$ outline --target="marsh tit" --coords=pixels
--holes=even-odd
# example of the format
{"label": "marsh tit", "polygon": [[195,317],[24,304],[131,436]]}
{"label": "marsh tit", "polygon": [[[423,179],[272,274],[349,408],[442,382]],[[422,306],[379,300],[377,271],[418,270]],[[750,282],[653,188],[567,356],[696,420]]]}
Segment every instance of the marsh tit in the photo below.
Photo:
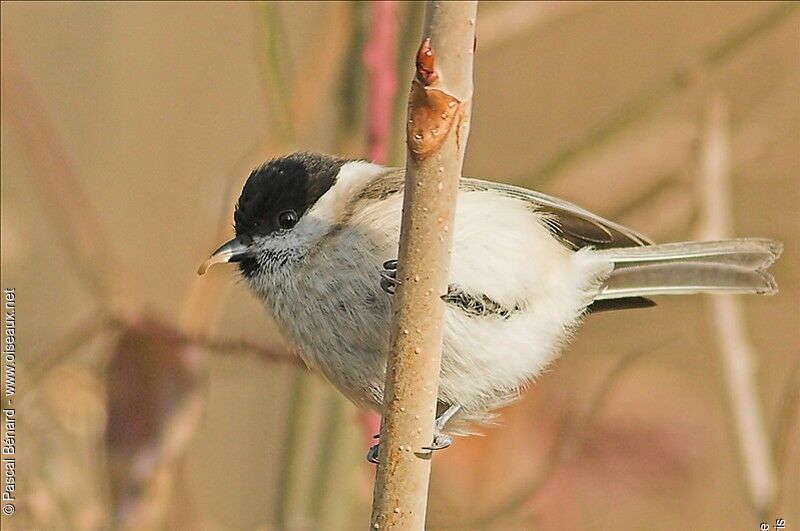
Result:
{"label": "marsh tit", "polygon": [[[766,269],[781,255],[781,243],[759,238],[656,244],[638,233],[555,197],[510,185],[465,178],[460,181],[447,292],[440,294],[446,310],[435,435],[431,450],[449,446],[452,434],[464,434],[494,418],[492,412],[517,398],[521,389],[556,358],[585,315],[592,312],[654,306],[651,296],[704,293],[775,294],[778,286]],[[381,411],[388,351],[393,287],[404,280],[395,278],[404,184],[404,170],[314,153],[298,153],[270,160],[250,174],[233,213],[236,237],[220,247],[200,268],[201,275],[214,263],[236,262],[247,285],[262,302],[309,367],[319,370],[357,406]]]}

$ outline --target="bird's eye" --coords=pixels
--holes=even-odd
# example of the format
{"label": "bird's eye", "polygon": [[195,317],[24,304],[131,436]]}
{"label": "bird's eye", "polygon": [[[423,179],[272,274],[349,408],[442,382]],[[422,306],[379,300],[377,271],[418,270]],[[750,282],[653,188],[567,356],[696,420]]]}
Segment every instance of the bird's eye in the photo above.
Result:
{"label": "bird's eye", "polygon": [[278,217],[278,223],[281,228],[286,230],[290,229],[295,226],[299,219],[297,213],[293,210],[288,210],[280,213]]}

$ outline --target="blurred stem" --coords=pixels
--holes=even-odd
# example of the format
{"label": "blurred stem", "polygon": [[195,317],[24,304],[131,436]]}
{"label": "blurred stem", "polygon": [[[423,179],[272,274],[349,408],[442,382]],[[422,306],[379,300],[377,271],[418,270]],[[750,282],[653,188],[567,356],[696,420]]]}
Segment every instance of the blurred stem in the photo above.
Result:
{"label": "blurred stem", "polygon": [[[779,399],[777,414],[772,432],[773,448],[772,452],[774,457],[776,470],[785,471],[788,459],[788,452],[791,447],[790,442],[793,435],[797,435],[797,430],[793,429],[798,417],[798,406],[800,402],[800,363],[795,363],[790,373]],[[774,515],[785,490],[779,482],[777,494],[771,508],[767,512]]]}
{"label": "blurred stem", "polygon": [[[258,5],[259,18],[266,33],[263,39],[262,67],[271,115],[277,118],[276,126],[279,131],[274,135],[285,147],[295,143],[305,124],[313,125],[321,105],[335,80],[340,82],[341,106],[335,140],[340,152],[355,154],[361,151],[357,140],[361,134],[362,99],[361,52],[364,41],[364,25],[365,3],[332,3],[330,19],[310,50],[311,54],[297,73],[297,81],[290,84],[291,77],[283,68],[288,61],[288,44],[282,31],[277,7],[274,3]],[[348,407],[343,397],[328,393],[327,383],[318,381],[304,371],[297,372],[292,380],[281,459],[282,466],[278,481],[278,496],[276,501],[275,526],[281,530],[301,522],[313,522],[315,526],[342,527],[335,513],[324,510],[332,504],[345,506],[353,490],[342,481],[352,457],[346,450],[350,444],[341,418]],[[318,467],[307,467],[308,455],[318,454]],[[312,421],[320,416],[319,423]]]}
{"label": "blurred stem", "polygon": [[530,177],[539,186],[551,180],[577,161],[607,144],[619,134],[653,114],[660,104],[669,97],[694,87],[695,72],[715,69],[789,16],[800,4],[789,2],[778,4],[708,49],[702,56],[697,64],[675,70],[668,76],[648,87],[613,111],[608,118],[590,130],[586,135],[572,143],[547,161]]}
{"label": "blurred stem", "polygon": [[[192,336],[209,333],[209,328],[224,310],[228,292],[229,276],[217,273],[213,273],[205,276],[194,276],[183,304],[179,322],[181,330],[186,334]],[[209,250],[214,248],[231,237],[230,214],[231,205],[236,203],[239,192],[234,185],[248,163],[262,146],[262,142],[255,142],[245,150],[232,167],[229,174],[223,184],[223,192],[220,197],[219,213],[212,235],[206,245]]]}
{"label": "blurred stem", "polygon": [[320,499],[319,514],[314,518],[319,529],[340,529],[349,527],[354,522],[352,510],[358,492],[365,492],[363,483],[356,481],[368,476],[364,473],[372,471],[365,464],[365,449],[361,432],[354,422],[356,411],[335,389],[329,387],[330,400],[337,404],[336,424],[331,423],[323,433],[331,438],[322,440],[325,450],[320,449],[319,458],[326,460],[324,481],[320,485],[324,485],[325,493]]}
{"label": "blurred stem", "polygon": [[528,38],[570,17],[576,10],[598,5],[594,3],[562,2],[501,2],[490,11],[482,13],[482,18],[478,45],[479,49],[485,50],[505,45],[520,37]]}
{"label": "blurred stem", "polygon": [[254,355],[263,361],[270,363],[285,363],[305,370],[305,365],[299,357],[285,348],[273,345],[262,345],[242,340],[223,340],[198,337],[193,337],[189,339],[194,343],[212,352],[228,354],[232,352]]}
{"label": "blurred stem", "polygon": [[292,85],[290,103],[295,132],[301,141],[308,129],[317,127],[322,111],[323,105],[330,101],[328,95],[333,91],[343,66],[343,60],[354,34],[353,28],[356,24],[354,13],[354,3],[337,1],[326,4],[326,23],[309,47],[310,51],[309,56],[297,73],[298,78]]}
{"label": "blurred stem", "polygon": [[310,434],[307,421],[311,405],[312,383],[310,375],[296,369],[294,373],[287,415],[287,424],[282,447],[281,468],[278,481],[275,521],[276,528],[281,530],[293,528],[303,515],[297,513],[297,508],[301,505],[299,501],[303,493],[298,492],[298,486],[303,471],[308,469],[304,463],[306,456],[302,454],[303,444],[302,439]]}
{"label": "blurred stem", "polygon": [[294,122],[291,114],[294,107],[290,104],[289,89],[289,81],[291,77],[291,72],[287,72],[288,66],[292,64],[289,47],[284,33],[279,11],[280,3],[268,1],[254,3],[259,25],[263,34],[258,40],[261,47],[260,62],[266,97],[271,122],[268,136],[272,141],[268,144],[275,144],[279,147],[292,145],[295,140]]}
{"label": "blurred stem", "polygon": [[[309,520],[316,528],[323,529],[343,528],[351,523],[348,507],[352,504],[354,492],[355,466],[363,466],[363,450],[360,444],[361,439],[352,428],[351,415],[353,409],[343,397],[325,382],[323,392],[316,401],[314,407],[322,410],[321,429],[318,433],[306,433],[305,437],[313,437],[317,445],[313,482],[304,496],[308,503],[302,508],[307,511]],[[347,4],[350,21],[346,28],[349,33],[343,36],[342,27],[332,24],[331,28],[344,54],[340,55],[337,93],[339,98],[334,141],[334,152],[356,155],[362,155],[363,120],[372,113],[364,113],[363,97],[365,77],[362,59],[366,54],[367,27],[375,27],[367,17],[374,12],[375,4],[359,2]]]}
{"label": "blurred stem", "polygon": [[368,109],[367,113],[368,145],[368,158],[380,164],[388,164],[392,124],[392,111],[398,84],[397,68],[395,64],[397,43],[396,10],[396,3],[392,1],[370,3],[371,11],[370,35],[363,54],[364,65],[368,78]]}
{"label": "blurred stem", "polygon": [[[399,6],[402,10],[403,16],[399,17],[401,22],[398,32],[400,36],[397,46],[395,61],[395,66],[399,81],[405,86],[409,85],[414,72],[414,65],[407,59],[413,56],[418,45],[418,36],[421,32],[424,13],[424,2],[402,2]],[[391,132],[391,150],[389,158],[386,162],[398,167],[404,163],[406,150],[405,123],[407,115],[407,99],[404,94],[399,97],[395,96]]]}
{"label": "blurred stem", "polygon": [[[298,100],[292,101],[289,88],[292,75],[287,66],[293,64],[279,11],[280,4],[276,2],[259,2],[254,5],[263,34],[259,41],[261,48],[261,62],[263,78],[271,121],[268,143],[280,152],[297,142],[294,110],[303,110],[306,106]],[[309,472],[302,462],[301,449],[306,447],[313,434],[308,431],[306,421],[315,405],[313,393],[315,383],[305,371],[295,371],[291,385],[283,446],[281,452],[281,470],[278,480],[278,493],[276,501],[275,524],[278,529],[286,529],[292,525],[292,517],[299,519],[305,515],[293,514],[301,506],[298,501],[304,494],[297,491],[298,487],[303,485],[304,474]]]}
{"label": "blurred stem", "polygon": [[54,123],[41,98],[4,38],[0,50],[2,57],[2,114],[17,135],[21,147],[26,153],[32,166],[30,177],[38,186],[38,197],[59,237],[64,241],[68,257],[84,286],[104,305],[117,312],[130,311],[131,290],[127,290],[120,262],[113,253],[97,212],[89,200],[79,181],[76,160],[57,131]]}
{"label": "blurred stem", "polygon": [[636,195],[630,198],[626,201],[616,206],[608,215],[608,219],[619,220],[639,210],[647,210],[647,205],[664,192],[672,188],[677,188],[683,186],[678,177],[678,172],[670,172],[663,174],[649,186]]}
{"label": "blurred stem", "polygon": [[[754,363],[759,358],[746,331],[747,325],[741,300],[729,295],[717,295],[709,301],[719,348],[720,360],[725,379],[740,461],[751,503],[762,521],[768,516],[766,512],[774,500],[776,480],[775,465],[772,459]],[[709,102],[703,144],[702,184],[705,221],[701,235],[703,239],[713,240],[731,236],[733,223],[730,179],[730,146],[728,112],[724,99],[718,95]]]}
{"label": "blurred stem", "polygon": [[[394,116],[394,108],[397,101],[398,84],[397,53],[397,17],[398,1],[371,2],[369,13],[370,18],[368,40],[362,53],[363,67],[366,73],[368,89],[366,121],[367,131],[367,151],[369,160],[385,165],[389,162]],[[365,438],[370,442],[372,436],[380,430],[380,416],[374,411],[362,411],[360,416]]]}
{"label": "blurred stem", "polygon": [[[324,502],[333,481],[337,479],[332,474],[337,456],[341,449],[341,437],[343,429],[345,405],[341,397],[330,392],[325,392],[323,436],[318,448],[316,460],[316,482],[309,498],[309,511],[313,522],[320,526],[325,516],[323,512]],[[329,388],[325,391],[334,391]]]}
{"label": "blurred stem", "polygon": [[[214,245],[226,237],[229,228],[226,221],[231,203],[235,202],[238,192],[233,185],[243,166],[254,154],[262,149],[269,152],[289,144],[293,139],[289,112],[287,81],[283,71],[283,62],[290,63],[280,53],[288,53],[275,5],[260,1],[254,5],[259,27],[264,29],[265,37],[257,40],[262,50],[260,64],[266,87],[265,95],[272,123],[265,141],[255,142],[239,157],[225,183],[223,197],[228,200],[221,205]],[[181,330],[197,343],[203,342],[195,338],[200,334],[209,334],[224,309],[227,291],[226,276],[213,274],[202,277],[195,277],[183,306],[180,322]],[[235,350],[249,350],[258,354],[261,358],[273,361],[283,358],[283,353],[265,351],[263,347],[255,348],[250,344],[248,349],[241,344]],[[214,348],[213,344],[199,346]],[[220,345],[216,345],[216,350],[221,350]]]}
{"label": "blurred stem", "polygon": [[89,317],[72,329],[66,337],[58,341],[56,348],[50,349],[52,353],[40,356],[27,370],[26,385],[17,389],[17,394],[21,399],[30,391],[36,389],[38,385],[50,371],[91,341],[108,331],[115,331],[119,329],[119,322],[107,315],[103,309],[92,313]]}
{"label": "blurred stem", "polygon": [[336,133],[334,143],[339,152],[347,154],[362,153],[362,124],[364,119],[365,111],[363,104],[364,96],[364,85],[363,67],[361,59],[366,40],[367,11],[366,2],[355,2],[353,14],[355,22],[349,42],[349,46],[344,56],[344,64],[342,69],[338,91],[338,108]]}
{"label": "blurred stem", "polygon": [[652,218],[653,205],[657,206],[659,197],[672,191],[685,191],[685,200],[690,206],[687,217],[676,223],[672,219],[667,222],[663,220],[648,234],[657,241],[662,238],[668,240],[672,238],[682,238],[696,226],[700,209],[690,187],[680,179],[680,171],[665,173],[656,181],[640,193],[609,212],[608,219],[613,219],[625,224],[626,218],[633,215],[645,213]]}
{"label": "blurred stem", "polygon": [[800,363],[795,363],[790,372],[783,390],[780,396],[777,411],[777,413],[772,432],[774,444],[773,454],[776,456],[777,468],[782,470],[785,463],[785,452],[787,444],[792,432],[792,425],[798,415],[798,405],[800,402]]}

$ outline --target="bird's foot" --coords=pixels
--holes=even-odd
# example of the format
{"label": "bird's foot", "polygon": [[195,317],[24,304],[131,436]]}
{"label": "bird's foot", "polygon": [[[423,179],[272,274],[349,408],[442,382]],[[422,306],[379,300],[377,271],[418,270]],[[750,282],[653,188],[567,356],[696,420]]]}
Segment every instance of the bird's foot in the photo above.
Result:
{"label": "bird's foot", "polygon": [[451,436],[442,432],[435,432],[431,445],[422,448],[422,450],[429,452],[429,453],[436,450],[441,450],[447,448],[452,445],[453,441]]}
{"label": "bird's foot", "polygon": [[[447,448],[452,445],[453,441],[451,436],[441,432],[434,433],[433,442],[430,445],[422,447],[419,455],[430,455],[433,451]],[[380,444],[376,444],[371,446],[367,454],[367,462],[377,465],[379,462],[378,457]]]}
{"label": "bird's foot", "polygon": [[445,427],[453,417],[462,407],[458,405],[449,405],[445,411],[440,416],[436,418],[434,428],[434,436],[431,445],[422,449],[430,453],[435,450],[439,450],[447,448],[451,445],[453,441],[452,437],[443,431]]}
{"label": "bird's foot", "polygon": [[380,276],[381,278],[380,285],[383,290],[390,295],[394,295],[396,286],[402,283],[396,279],[397,269],[397,259],[385,261],[383,264]]}
{"label": "bird's foot", "polygon": [[379,461],[378,460],[379,444],[374,444],[376,445],[371,446],[368,452],[367,457],[368,462],[378,465]]}
{"label": "bird's foot", "polygon": [[[434,428],[434,435],[433,440],[429,446],[422,447],[422,452],[416,455],[431,455],[433,451],[447,448],[452,445],[453,441],[452,437],[444,432],[445,428],[450,421],[460,410],[462,406],[456,405],[449,405],[439,402],[438,409],[446,409],[435,419]],[[378,464],[379,443],[371,447],[367,455],[367,460],[371,463]],[[378,439],[381,435],[375,434],[372,439]],[[393,261],[395,266],[396,269],[396,261]]]}

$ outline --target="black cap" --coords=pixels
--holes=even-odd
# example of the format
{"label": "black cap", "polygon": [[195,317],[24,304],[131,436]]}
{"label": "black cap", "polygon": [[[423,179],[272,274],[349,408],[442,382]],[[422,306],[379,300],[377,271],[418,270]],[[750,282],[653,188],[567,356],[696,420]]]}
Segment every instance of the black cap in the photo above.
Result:
{"label": "black cap", "polygon": [[288,211],[294,211],[299,218],[316,203],[319,198],[335,184],[339,170],[348,160],[324,154],[301,152],[270,160],[252,172],[243,188],[234,213],[234,224],[236,235],[244,241],[254,236],[270,234],[281,228],[279,224],[279,216]]}

